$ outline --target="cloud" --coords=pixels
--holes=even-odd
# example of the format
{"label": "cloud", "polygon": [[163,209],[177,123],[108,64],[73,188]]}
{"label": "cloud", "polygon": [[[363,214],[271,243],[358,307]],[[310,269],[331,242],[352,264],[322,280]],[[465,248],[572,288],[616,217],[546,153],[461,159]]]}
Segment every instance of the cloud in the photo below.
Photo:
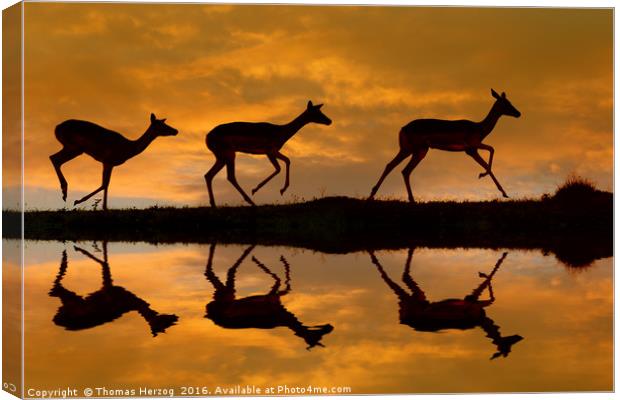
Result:
{"label": "cloud", "polygon": [[[293,183],[289,196],[281,198],[271,185],[258,194],[260,201],[287,202],[294,196],[309,198],[317,193],[366,195],[387,162],[396,154],[398,129],[415,118],[429,118],[482,120],[492,104],[490,88],[505,92],[523,115],[520,119],[503,118],[486,141],[496,148],[495,173],[511,196],[540,195],[568,169],[575,169],[610,190],[612,177],[612,58],[611,12],[604,10],[263,6],[75,4],[29,3],[27,9],[25,152],[27,186],[56,191],[57,179],[47,157],[61,148],[53,134],[55,124],[70,118],[89,120],[135,139],[146,129],[150,112],[154,112],[180,131],[179,137],[158,139],[143,153],[113,171],[111,201],[119,206],[131,206],[130,198],[152,198],[154,203],[205,204],[204,174],[214,161],[204,144],[204,135],[218,124],[234,121],[288,122],[300,113],[308,100],[325,103],[323,110],[335,123],[329,127],[307,126],[282,149],[292,160]],[[480,168],[464,155],[432,151],[413,173],[414,191],[422,199],[486,199],[498,196],[492,184],[475,179]],[[84,156],[65,165],[71,192],[88,192],[99,183],[101,166]],[[273,170],[265,158],[238,156],[238,178],[245,188]],[[396,171],[381,189],[382,195],[404,198],[402,179]],[[221,181],[216,195],[220,201],[240,204],[238,194]],[[59,206],[51,197],[49,207]]]}

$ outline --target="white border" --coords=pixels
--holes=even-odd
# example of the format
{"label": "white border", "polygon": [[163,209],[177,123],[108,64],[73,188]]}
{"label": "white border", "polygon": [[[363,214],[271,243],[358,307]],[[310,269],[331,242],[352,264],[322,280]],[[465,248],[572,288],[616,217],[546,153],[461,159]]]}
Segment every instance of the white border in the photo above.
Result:
{"label": "white border", "polygon": [[[590,1],[526,0],[517,1],[513,0],[494,1],[486,0],[453,1],[447,0],[440,1],[392,0],[383,1],[377,0],[314,0],[310,1],[296,0],[261,0],[227,1],[216,0],[204,1],[174,1],[158,0],[140,1],[133,1],[133,3],[189,3],[216,4],[301,4],[324,5],[359,5],[392,6],[444,6],[479,7],[548,7],[571,8],[616,8],[616,1],[606,1],[594,0]],[[538,399],[606,399],[619,397],[616,393],[557,393],[527,394],[519,393],[517,394],[475,394],[453,395],[378,395],[373,397],[384,399],[400,399],[413,398],[421,400],[454,399],[466,400],[477,399],[482,396],[491,399],[519,399],[523,397],[534,397]],[[24,126],[24,86],[23,77],[24,53],[23,48],[24,12],[22,8],[22,130]],[[616,92],[618,88],[615,76],[617,61],[617,54],[615,50],[618,37],[615,28],[615,14],[614,17],[614,105]],[[0,0],[0,4],[3,10],[17,2],[9,0]],[[313,396],[311,397],[285,397],[289,399],[327,399],[327,396]],[[7,400],[16,398],[5,392],[0,390],[0,400]],[[615,365],[616,355],[618,350],[614,340],[614,388],[617,375]],[[22,333],[23,331],[23,311],[24,304],[23,291],[23,267],[22,270]],[[618,321],[615,317],[615,300],[614,302],[614,339],[618,326]],[[614,148],[615,150],[615,123],[617,110],[614,106]],[[347,399],[362,399],[369,396],[346,396]],[[21,200],[24,205],[23,189],[24,177],[22,172],[22,182]],[[62,2],[105,2],[103,1],[88,1],[66,0]],[[614,298],[618,294],[614,275]],[[619,179],[614,173],[614,188],[616,187]],[[263,399],[266,397],[242,397],[246,399]],[[24,247],[22,239],[22,262],[24,259]],[[617,226],[617,215],[614,215],[614,227]],[[220,398],[237,399],[243,398],[233,396]],[[22,171],[24,158],[22,137]],[[614,172],[616,163],[616,154],[614,150]],[[28,0],[32,2],[43,2],[46,0]],[[24,341],[22,334],[22,360]],[[616,200],[614,195],[614,211],[616,208]],[[122,1],[104,1],[111,3]],[[616,242],[616,237],[614,237],[614,250]],[[0,37],[1,35],[1,18],[0,20]],[[24,378],[22,368],[22,383]],[[0,358],[2,351],[0,346]]]}

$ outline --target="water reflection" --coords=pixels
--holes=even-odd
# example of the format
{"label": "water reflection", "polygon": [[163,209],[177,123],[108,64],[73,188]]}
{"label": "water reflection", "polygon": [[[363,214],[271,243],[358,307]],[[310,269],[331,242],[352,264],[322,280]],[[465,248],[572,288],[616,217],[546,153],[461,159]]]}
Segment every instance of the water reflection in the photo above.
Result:
{"label": "water reflection", "polygon": [[[144,243],[98,242],[100,251],[83,242],[74,243],[26,242],[24,301],[24,373],[31,387],[71,386],[80,389],[104,384],[111,387],[205,385],[289,385],[352,386],[354,394],[395,393],[611,390],[613,383],[613,259],[598,260],[578,275],[566,270],[552,257],[544,257],[540,252],[513,250],[502,260],[502,252],[485,249],[434,249],[417,247],[413,250],[376,252],[376,264],[371,263],[367,252],[336,255],[282,247],[235,245],[152,245]],[[174,314],[177,325],[158,328],[151,317],[159,312]],[[165,329],[166,335],[150,336]],[[393,315],[400,308],[401,318]]]}
{"label": "water reflection", "polygon": [[[495,300],[491,282],[507,255],[505,251],[489,274],[479,272],[479,276],[484,279],[470,294],[461,299],[449,299],[433,302],[428,301],[425,293],[411,276],[411,262],[415,248],[409,248],[402,279],[411,292],[409,293],[390,278],[373,252],[370,252],[371,261],[377,268],[382,278],[399,298],[399,308],[400,323],[411,327],[417,331],[436,332],[447,329],[454,329],[467,330],[480,326],[496,347],[497,351],[492,355],[491,360],[501,356],[506,357],[510,353],[512,346],[523,339],[520,335],[502,336],[498,325],[486,315],[485,308],[491,305]],[[479,299],[485,290],[488,289],[489,299],[483,300]]]}
{"label": "water reflection", "polygon": [[[62,303],[53,319],[54,324],[73,331],[92,328],[115,320],[128,312],[137,311],[148,324],[154,337],[176,323],[178,317],[173,314],[161,314],[151,308],[149,303],[124,288],[113,284],[108,258],[107,242],[103,241],[103,260],[96,257],[88,251],[78,246],[74,246],[75,251],[79,252],[102,266],[102,288],[85,296],[81,296],[63,286],[62,280],[67,273],[68,265],[67,251],[63,250],[59,270],[52,288],[48,294],[52,297],[58,297]],[[93,246],[95,250],[100,251],[95,244]]]}
{"label": "water reflection", "polygon": [[233,265],[228,269],[226,283],[222,283],[213,270],[213,261],[216,245],[211,243],[205,274],[214,289],[213,300],[207,304],[205,317],[210,319],[219,326],[231,329],[258,328],[265,329],[272,329],[278,327],[287,327],[306,342],[308,350],[318,345],[324,347],[321,341],[323,336],[333,331],[333,326],[329,324],[306,326],[282,304],[281,298],[291,291],[290,266],[284,256],[280,257],[285,273],[284,289],[281,289],[282,282],[280,278],[254,256],[252,260],[256,266],[273,279],[274,283],[269,292],[265,294],[236,298],[235,281],[238,269],[245,259],[254,249],[254,245],[247,247]]}

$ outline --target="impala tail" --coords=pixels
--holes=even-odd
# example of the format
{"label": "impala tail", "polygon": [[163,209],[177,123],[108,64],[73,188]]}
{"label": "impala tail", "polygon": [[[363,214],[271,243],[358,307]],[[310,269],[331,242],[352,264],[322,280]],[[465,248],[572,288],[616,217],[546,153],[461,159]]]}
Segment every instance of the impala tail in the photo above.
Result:
{"label": "impala tail", "polygon": [[216,131],[217,127],[205,134],[205,143],[208,149],[215,153],[217,150],[215,145],[214,147],[215,141],[216,143],[216,138],[214,134]]}
{"label": "impala tail", "polygon": [[408,147],[408,142],[405,128],[407,127],[405,126],[400,129],[398,137],[399,139],[399,145],[401,149]]}

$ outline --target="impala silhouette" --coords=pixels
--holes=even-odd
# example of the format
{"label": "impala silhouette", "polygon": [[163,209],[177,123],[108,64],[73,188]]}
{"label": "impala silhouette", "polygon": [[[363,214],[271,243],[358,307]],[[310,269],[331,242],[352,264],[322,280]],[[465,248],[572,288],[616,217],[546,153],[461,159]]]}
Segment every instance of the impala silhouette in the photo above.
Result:
{"label": "impala silhouette", "polygon": [[74,206],[86,201],[99,192],[104,190],[103,203],[103,209],[107,211],[107,198],[112,169],[124,163],[142,152],[159,136],[176,136],[179,132],[165,123],[166,119],[157,119],[155,115],[151,113],[150,120],[150,125],[142,136],[136,140],[129,140],[117,132],[109,130],[91,122],[79,120],[67,120],[58,125],[55,129],[55,135],[57,139],[64,147],[59,151],[49,157],[57,174],[61,187],[63,201],[66,201],[68,184],[61,170],[63,164],[85,153],[101,163],[103,167],[102,183],[100,187],[78,200],[74,201]]}
{"label": "impala silhouette", "polygon": [[178,321],[178,317],[173,314],[161,314],[151,308],[149,303],[122,287],[113,284],[107,254],[107,242],[103,242],[103,261],[89,252],[77,246],[74,249],[99,264],[102,269],[102,285],[100,289],[85,296],[79,295],[63,286],[62,281],[66,274],[68,268],[67,251],[63,251],[59,270],[49,295],[60,299],[62,304],[53,319],[55,324],[72,331],[92,328],[116,320],[126,313],[133,311],[137,311],[147,323],[153,336],[157,336]]}
{"label": "impala silhouette", "polygon": [[[370,252],[371,262],[375,265],[383,279],[399,298],[399,307],[400,323],[412,327],[415,331],[436,332],[448,329],[468,330],[479,326],[496,347],[496,351],[490,358],[494,359],[501,356],[506,357],[511,352],[512,346],[524,338],[518,335],[502,336],[499,327],[486,315],[485,308],[493,304],[495,299],[491,284],[492,279],[508,254],[504,252],[492,270],[489,274],[479,273],[480,277],[485,279],[470,294],[461,299],[449,299],[433,302],[429,301],[423,291],[411,276],[410,268],[414,250],[412,247],[409,251],[402,279],[411,292],[409,293],[390,278],[373,252]],[[490,298],[482,301],[480,297],[485,289],[488,289]]]}
{"label": "impala silhouette", "polygon": [[212,187],[212,180],[221,169],[226,165],[228,180],[242,196],[245,201],[251,205],[256,205],[239,185],[235,175],[235,158],[237,152],[266,155],[276,170],[252,190],[252,195],[282,171],[277,160],[283,160],[286,170],[285,182],[280,192],[281,196],[289,186],[289,178],[290,160],[280,151],[286,142],[290,139],[303,127],[309,123],[315,123],[329,125],[333,122],[320,111],[322,104],[315,105],[309,100],[306,109],[298,117],[286,124],[280,125],[264,122],[257,123],[245,122],[234,122],[217,126],[207,134],[205,139],[208,149],[212,151],[216,158],[214,166],[204,175],[208,191],[211,206],[216,207]]}
{"label": "impala silhouette", "polygon": [[[485,172],[480,174],[479,178],[489,175],[504,197],[508,196],[492,172],[492,167],[494,148],[481,142],[491,133],[502,114],[518,118],[522,114],[510,103],[504,92],[500,95],[491,89],[492,95],[496,100],[485,119],[479,122],[460,120],[417,119],[404,126],[399,133],[399,140],[400,150],[393,160],[388,163],[378,181],[372,189],[369,199],[373,199],[382,183],[389,173],[399,164],[408,157],[412,157],[402,171],[409,201],[413,202],[414,198],[410,184],[410,176],[413,170],[426,155],[429,149],[436,149],[454,152],[464,152],[471,157],[484,168]],[[479,155],[478,150],[486,150],[490,153],[488,163]]]}
{"label": "impala silhouette", "polygon": [[255,246],[249,246],[229,269],[227,275],[226,283],[221,282],[213,270],[213,258],[216,245],[211,244],[205,274],[208,281],[214,286],[213,300],[207,304],[205,317],[212,320],[215,324],[224,328],[233,329],[258,328],[263,329],[272,329],[278,327],[286,327],[306,342],[308,350],[318,345],[323,347],[321,341],[323,336],[333,331],[333,326],[329,324],[306,326],[282,304],[281,298],[290,292],[290,266],[284,257],[279,258],[285,269],[285,280],[283,290],[281,279],[255,257],[251,259],[259,268],[274,280],[274,284],[266,294],[237,298],[235,287],[236,274],[239,267]]}

